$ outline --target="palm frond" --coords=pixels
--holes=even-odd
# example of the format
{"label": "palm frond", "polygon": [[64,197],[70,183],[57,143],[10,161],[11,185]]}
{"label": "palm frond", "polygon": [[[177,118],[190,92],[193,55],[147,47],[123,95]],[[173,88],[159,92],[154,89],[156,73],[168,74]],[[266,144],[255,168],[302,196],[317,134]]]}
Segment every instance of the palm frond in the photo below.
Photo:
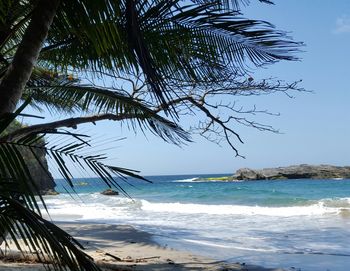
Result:
{"label": "palm frond", "polygon": [[[208,78],[218,77],[229,68],[231,72],[236,70],[247,71],[247,67],[251,64],[259,66],[281,60],[295,60],[294,54],[302,44],[293,41],[282,32],[278,31],[270,24],[262,21],[240,18],[238,12],[217,7],[230,3],[247,2],[243,1],[191,1],[195,4],[186,5],[180,0],[164,1],[94,1],[86,0],[84,1],[62,1],[62,6],[49,34],[47,46],[40,55],[42,62],[50,63],[58,69],[65,70],[72,67],[81,70],[88,69],[98,73],[107,71],[116,74],[127,73],[141,69],[144,73],[151,90],[162,103],[176,94],[169,87],[165,79],[171,76],[177,79],[190,81]],[[77,19],[77,13],[82,15]]]}
{"label": "palm frond", "polygon": [[0,53],[4,58],[10,55],[11,50],[17,46],[22,38],[30,17],[33,7],[33,3],[29,2],[25,3],[21,1],[1,1],[0,6]]}
{"label": "palm frond", "polygon": [[[236,12],[223,12],[213,9],[211,4],[203,6],[190,5],[182,8],[180,12],[170,16],[168,21],[158,21],[157,25],[151,25],[167,37],[159,42],[165,41],[172,45],[163,44],[158,46],[164,50],[168,49],[171,56],[178,56],[178,62],[183,68],[177,67],[179,71],[187,68],[191,71],[188,75],[195,74],[202,79],[211,75],[218,76],[224,67],[230,66],[233,71],[239,70],[243,72],[247,71],[247,67],[251,63],[256,66],[272,63],[281,60],[294,60],[298,59],[294,55],[302,44],[297,42],[294,42],[284,33],[275,29],[273,25],[263,21],[246,19],[238,17]],[[182,47],[177,39],[184,40],[188,40]],[[179,77],[184,77],[184,72],[177,72]],[[180,34],[174,39],[175,35],[174,30]],[[168,66],[170,72],[170,66],[174,62],[169,62]],[[155,52],[157,48],[152,48]],[[215,74],[215,70],[220,71]],[[178,49],[175,52],[174,47]],[[160,65],[162,63],[155,62]]]}
{"label": "palm frond", "polygon": [[[37,194],[42,202],[44,201],[40,195],[39,190],[28,169],[27,163],[24,159],[20,148],[0,139],[0,179],[4,179],[0,183],[0,187],[3,194],[16,199],[23,201],[27,208],[40,212],[40,209],[35,198]],[[0,123],[0,134],[3,135],[5,130],[32,100],[28,99],[13,113],[11,113],[1,116]]]}
{"label": "palm frond", "polygon": [[[241,6],[246,6],[250,4],[250,0],[218,0],[214,1],[208,0],[192,0],[192,2],[202,4],[206,4],[210,3],[212,4],[214,3],[216,8],[227,10],[233,9],[235,11],[239,11],[241,8]],[[259,2],[267,4],[274,4],[273,1],[269,0],[258,0]]]}
{"label": "palm frond", "polygon": [[79,84],[79,80],[68,80],[66,76],[56,78],[46,71],[42,72],[38,70],[33,73],[32,78],[26,88],[22,97],[24,99],[31,97],[33,105],[37,107],[44,105],[48,108],[72,113],[77,112],[92,113],[96,114],[103,113],[111,113],[119,117],[120,121],[127,121],[130,125],[129,127],[135,130],[138,127],[142,129],[147,129],[159,136],[167,142],[178,143],[191,140],[189,134],[176,124],[157,114],[142,103],[129,96],[126,91],[117,91],[112,89],[95,86]]}
{"label": "palm frond", "polygon": [[[40,213],[40,209],[37,204],[36,195],[40,195],[39,190],[37,186],[30,173],[27,163],[23,158],[23,150],[18,146],[8,143],[0,142],[0,161],[1,165],[0,170],[0,178],[1,178],[7,181],[1,181],[0,184],[1,190],[3,194],[8,196],[20,200],[28,208],[36,211]],[[43,202],[42,196],[39,196],[41,201]]]}
{"label": "palm frond", "polygon": [[23,103],[17,108],[15,112],[11,113],[4,114],[0,116],[0,136],[8,126],[13,122],[16,117],[20,115],[23,110],[24,110],[26,106],[31,103],[31,99],[30,97],[26,99],[25,99]]}
{"label": "palm frond", "polygon": [[[37,203],[35,184],[31,178],[28,166],[28,161],[23,160],[23,150],[31,150],[38,164],[40,160],[35,154],[37,149],[45,151],[69,186],[74,190],[74,186],[72,180],[73,176],[71,171],[72,167],[78,167],[83,171],[89,171],[99,177],[109,187],[115,188],[125,195],[129,196],[120,184],[120,180],[127,181],[126,176],[148,181],[139,175],[137,171],[104,164],[105,156],[101,154],[85,155],[86,149],[91,147],[88,141],[84,140],[82,135],[74,134],[67,131],[50,131],[51,135],[65,136],[69,139],[61,141],[56,140],[51,144],[43,142],[40,135],[43,132],[48,133],[48,131],[37,131],[13,141],[5,141],[3,136],[0,140],[0,239],[6,242],[10,239],[14,242],[18,249],[22,251],[28,250],[38,256],[39,260],[44,262],[48,261],[57,270],[99,270],[90,257],[81,251],[81,247],[78,242],[58,227],[42,218],[40,214],[40,209]],[[44,199],[40,196],[39,200],[45,205]]]}
{"label": "palm frond", "polygon": [[[38,163],[49,177],[48,169],[42,166],[40,158],[37,154],[38,151],[43,152],[48,156],[61,175],[67,182],[70,187],[74,188],[72,180],[73,176],[71,172],[71,168],[78,167],[83,171],[90,172],[99,178],[109,187],[113,187],[119,190],[127,196],[126,192],[118,182],[118,178],[128,176],[140,179],[145,180],[142,176],[138,175],[136,170],[130,170],[113,166],[109,166],[104,163],[105,158],[102,154],[90,155],[84,155],[85,150],[92,147],[88,141],[83,139],[86,136],[77,134],[62,130],[39,130],[37,129],[15,140],[7,141],[7,135],[0,138],[0,191],[4,196],[18,200],[27,208],[40,214],[40,208],[37,203],[38,200],[42,202],[45,208],[45,203],[36,184],[31,175],[28,163],[28,152],[32,155],[30,159],[33,163]],[[59,135],[62,139],[63,136],[67,138],[59,143],[56,139],[54,144],[45,143],[42,139],[43,134]],[[27,160],[24,159],[24,153],[26,153]],[[18,129],[28,129],[28,127]],[[35,197],[39,195],[38,199]]]}
{"label": "palm frond", "polygon": [[[138,171],[122,168],[112,166],[107,165],[103,162],[107,159],[103,154],[87,155],[83,154],[93,147],[91,145],[85,138],[88,136],[77,134],[62,130],[52,131],[36,131],[20,138],[13,142],[1,142],[0,147],[5,147],[10,150],[7,155],[15,156],[14,151],[17,150],[20,156],[18,149],[27,149],[35,153],[36,150],[40,150],[45,151],[47,157],[65,180],[70,187],[74,190],[72,169],[77,168],[84,172],[90,172],[94,175],[100,177],[101,179],[108,187],[117,189],[125,195],[128,196],[126,192],[118,182],[119,177],[125,178],[129,176],[140,179],[147,180],[138,174]],[[44,143],[40,141],[38,135],[43,133],[58,136],[61,138],[65,136],[67,138],[60,143],[56,138],[55,143]],[[29,171],[18,177],[21,177],[27,182]],[[21,182],[21,179],[11,175],[11,176],[15,182]],[[25,191],[31,188],[29,187],[25,187],[20,194],[26,195]],[[28,202],[34,202],[33,198],[29,198]],[[27,163],[23,162],[22,166],[25,167]],[[37,158],[36,162],[40,162]]]}
{"label": "palm frond", "polygon": [[52,223],[44,219],[34,212],[26,208],[18,201],[5,195],[0,191],[0,237],[6,241],[8,234],[16,246],[23,253],[29,251],[37,256],[39,261],[51,263],[54,270],[89,270],[100,271],[91,257],[82,251],[83,247],[74,238]]}

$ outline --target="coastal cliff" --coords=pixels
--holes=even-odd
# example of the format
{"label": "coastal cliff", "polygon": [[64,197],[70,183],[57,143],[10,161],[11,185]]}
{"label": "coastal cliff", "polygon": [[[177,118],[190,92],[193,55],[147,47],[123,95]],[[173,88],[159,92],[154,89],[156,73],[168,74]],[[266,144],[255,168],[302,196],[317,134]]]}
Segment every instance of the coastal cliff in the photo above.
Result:
{"label": "coastal cliff", "polygon": [[[23,157],[26,162],[32,178],[34,181],[41,195],[52,194],[58,194],[55,191],[55,187],[56,185],[52,176],[49,170],[45,150],[37,148],[32,150],[36,154],[34,155],[30,149],[24,147],[19,149]],[[4,135],[24,126],[16,120],[5,130]],[[39,144],[44,145],[44,140],[43,138]]]}
{"label": "coastal cliff", "polygon": [[232,178],[234,180],[265,180],[288,179],[336,179],[334,178],[345,179],[350,178],[350,166],[343,167],[328,165],[311,165],[304,164],[300,165],[295,165],[286,167],[268,168],[258,170],[247,168],[243,168],[236,171]]}
{"label": "coastal cliff", "polygon": [[34,154],[24,151],[23,153],[26,160],[29,161],[28,166],[31,176],[38,188],[41,195],[53,195],[58,193],[54,190],[56,185],[52,176],[50,172],[49,173],[48,165],[46,157],[46,154],[44,150],[36,149],[35,152],[37,157],[40,161],[40,164],[33,155]]}

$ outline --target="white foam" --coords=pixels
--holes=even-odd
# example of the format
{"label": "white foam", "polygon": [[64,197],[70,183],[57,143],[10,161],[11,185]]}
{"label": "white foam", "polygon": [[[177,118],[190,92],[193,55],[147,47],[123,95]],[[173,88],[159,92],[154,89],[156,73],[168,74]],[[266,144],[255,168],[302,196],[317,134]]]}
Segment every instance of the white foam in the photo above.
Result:
{"label": "white foam", "polygon": [[201,245],[212,247],[227,249],[243,250],[247,251],[266,252],[276,252],[277,250],[278,249],[264,248],[258,248],[243,246],[239,246],[236,244],[221,244],[208,241],[201,240],[187,239],[183,239],[183,241],[196,244]]}
{"label": "white foam", "polygon": [[323,205],[323,206],[330,207],[335,207],[344,209],[345,208],[350,208],[350,198],[327,198],[319,201],[319,203]]}
{"label": "white foam", "polygon": [[323,203],[320,203],[308,206],[279,207],[244,206],[240,205],[212,205],[198,204],[170,203],[152,203],[142,199],[142,210],[146,211],[174,213],[191,214],[199,214],[222,215],[247,215],[252,216],[252,215],[275,216],[279,217],[300,216],[315,215],[334,214],[338,214],[343,208],[325,207]]}
{"label": "white foam", "polygon": [[182,240],[184,241],[197,244],[209,246],[213,247],[224,248],[232,248],[232,246],[221,244],[211,242],[200,240],[184,239]]}
{"label": "white foam", "polygon": [[197,176],[196,178],[192,178],[188,179],[176,180],[172,182],[182,183],[193,182],[199,179],[198,178]]}
{"label": "white foam", "polygon": [[127,198],[119,197],[106,197],[99,194],[85,194],[80,197],[83,200],[77,201],[66,195],[62,195],[48,198],[46,200],[50,215],[55,219],[55,217],[71,219],[73,215],[80,219],[87,220],[113,220],[117,217],[132,217],[142,215],[143,212],[152,213],[177,214],[195,214],[214,215],[218,216],[223,215],[234,215],[253,216],[257,215],[275,217],[310,216],[317,216],[329,214],[343,214],[350,211],[350,198],[326,199],[321,200],[315,204],[304,206],[276,207],[238,205],[216,205],[173,202],[169,203],[157,203],[144,200],[131,200]]}
{"label": "white foam", "polygon": [[79,198],[74,199],[67,195],[61,195],[44,199],[48,208],[50,216],[55,220],[71,220],[73,216],[77,220],[111,220],[118,216],[129,214],[132,208],[140,209],[140,205],[127,198],[117,197],[108,197],[97,194],[81,194]]}

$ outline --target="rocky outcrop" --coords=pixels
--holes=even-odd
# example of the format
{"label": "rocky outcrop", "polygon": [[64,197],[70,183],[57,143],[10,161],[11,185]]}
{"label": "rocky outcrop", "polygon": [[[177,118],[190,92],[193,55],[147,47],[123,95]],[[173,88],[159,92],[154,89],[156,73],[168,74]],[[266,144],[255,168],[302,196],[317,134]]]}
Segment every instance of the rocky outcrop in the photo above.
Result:
{"label": "rocky outcrop", "polygon": [[44,150],[37,149],[35,150],[37,158],[40,159],[40,164],[33,155],[34,154],[28,153],[25,149],[24,154],[27,158],[28,163],[28,167],[32,178],[36,184],[39,190],[40,194],[45,195],[55,195],[59,194],[54,190],[56,185],[52,176],[50,172],[49,173],[48,165],[45,152]]}
{"label": "rocky outcrop", "polygon": [[350,178],[350,167],[342,167],[327,165],[318,165],[318,166],[302,164],[303,165],[298,165],[285,167],[271,168],[267,168],[259,170],[244,168],[237,170],[233,177],[234,179],[239,180],[265,180],[288,179],[331,179],[338,178],[345,179]]}
{"label": "rocky outcrop", "polygon": [[[34,155],[30,149],[25,147],[21,147],[23,148],[18,148],[22,156],[25,161],[31,176],[38,189],[40,194],[45,195],[50,195],[59,194],[55,190],[56,185],[52,176],[49,170],[45,150],[38,148],[33,149]],[[17,121],[15,121],[5,130],[4,134],[12,132],[20,128],[24,126]],[[44,139],[41,139],[37,144],[45,145]]]}
{"label": "rocky outcrop", "polygon": [[103,195],[111,196],[118,195],[119,195],[119,192],[116,191],[111,189],[108,189],[100,193]]}
{"label": "rocky outcrop", "polygon": [[41,191],[41,194],[48,195],[52,196],[59,195],[59,192],[58,192],[53,189],[49,189],[47,190]]}
{"label": "rocky outcrop", "polygon": [[213,177],[197,178],[191,180],[194,182],[229,182],[234,181],[234,180],[233,176],[225,176],[223,177]]}

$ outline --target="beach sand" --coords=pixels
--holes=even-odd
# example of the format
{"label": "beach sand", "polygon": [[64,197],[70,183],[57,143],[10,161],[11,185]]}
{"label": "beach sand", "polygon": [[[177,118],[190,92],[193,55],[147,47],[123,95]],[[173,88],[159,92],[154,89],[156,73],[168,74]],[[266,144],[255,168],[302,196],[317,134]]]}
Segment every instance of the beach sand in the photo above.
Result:
{"label": "beach sand", "polygon": [[[180,251],[172,249],[166,246],[160,246],[152,240],[152,234],[134,229],[132,226],[125,225],[90,224],[82,223],[56,223],[81,242],[85,248],[87,253],[94,258],[97,264],[104,270],[157,270],[161,271],[174,270],[211,270],[232,271],[236,270],[257,271],[280,271],[283,269],[271,269],[240,263],[230,264],[225,262],[217,261],[200,256],[194,255],[186,251]],[[45,270],[41,264],[21,263],[18,260],[11,262],[11,257],[5,261],[0,261],[0,270],[5,271],[13,271],[26,270],[37,271]],[[19,256],[19,253],[11,249],[6,255]]]}

